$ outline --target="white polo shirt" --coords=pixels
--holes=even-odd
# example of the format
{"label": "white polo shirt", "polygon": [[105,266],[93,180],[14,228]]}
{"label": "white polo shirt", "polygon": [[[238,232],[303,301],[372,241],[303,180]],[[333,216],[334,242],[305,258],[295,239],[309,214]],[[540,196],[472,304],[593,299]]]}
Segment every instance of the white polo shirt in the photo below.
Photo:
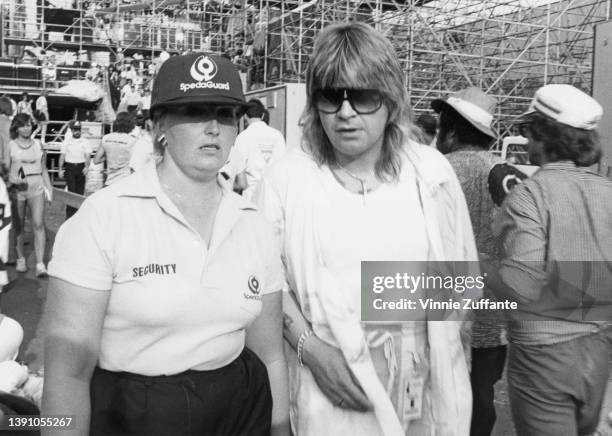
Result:
{"label": "white polo shirt", "polygon": [[92,153],[89,146],[89,140],[82,137],[77,139],[73,137],[69,139],[65,138],[61,145],[60,154],[65,154],[65,162],[74,164],[83,163],[86,161],[86,157]]}
{"label": "white polo shirt", "polygon": [[244,160],[244,163],[240,165],[246,169],[246,173],[247,187],[243,194],[248,200],[251,200],[254,192],[261,179],[266,168],[285,153],[286,147],[284,138],[281,132],[269,126],[264,121],[253,121],[246,129],[237,136],[234,147],[240,154]]}
{"label": "white polo shirt", "polygon": [[209,248],[161,189],[155,166],[151,163],[138,172],[88,198],[74,216],[62,225],[57,235],[49,268],[50,275],[83,287],[111,294],[102,332],[99,367],[113,371],[125,371],[146,375],[168,375],[190,370],[211,370],[227,365],[239,355],[245,344],[245,329],[260,313],[263,295],[281,290],[284,281],[279,249],[271,226],[252,204],[225,188],[216,218]]}

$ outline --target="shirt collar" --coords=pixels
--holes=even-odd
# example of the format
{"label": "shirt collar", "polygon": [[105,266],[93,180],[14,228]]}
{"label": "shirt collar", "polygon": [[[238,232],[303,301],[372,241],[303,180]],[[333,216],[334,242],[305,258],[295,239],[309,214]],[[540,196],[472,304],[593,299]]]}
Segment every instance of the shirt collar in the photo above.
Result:
{"label": "shirt collar", "polygon": [[[127,178],[121,185],[117,187],[119,196],[124,197],[155,198],[159,198],[162,191],[155,161],[150,161],[139,170]],[[224,198],[237,209],[244,210],[257,210],[256,206],[243,197],[233,192],[227,181],[221,175],[217,175],[217,182],[223,190],[223,194]]]}
{"label": "shirt collar", "polygon": [[258,126],[266,123],[262,120],[258,120],[254,121],[250,121],[248,126],[247,129],[253,127]]}
{"label": "shirt collar", "polygon": [[[452,178],[452,170],[449,165],[443,165],[442,162],[447,163],[446,159],[437,151],[428,146],[419,144],[411,140],[405,149],[408,160],[412,165],[415,171],[416,176],[419,183],[429,195],[433,195],[442,185],[449,182]],[[433,154],[439,154],[441,158],[435,159]]]}
{"label": "shirt collar", "polygon": [[[543,164],[541,167],[542,170],[546,170],[550,169],[555,170],[559,169],[562,170],[578,169],[582,167],[577,167],[575,163],[571,161],[563,160],[565,161],[548,162]],[[586,167],[584,167],[584,169],[589,169]]]}

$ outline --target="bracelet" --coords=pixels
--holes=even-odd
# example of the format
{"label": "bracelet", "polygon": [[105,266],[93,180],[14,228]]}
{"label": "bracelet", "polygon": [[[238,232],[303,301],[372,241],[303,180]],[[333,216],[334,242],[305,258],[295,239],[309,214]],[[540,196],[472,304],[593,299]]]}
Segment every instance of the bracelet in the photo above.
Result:
{"label": "bracelet", "polygon": [[299,365],[302,367],[304,366],[302,358],[303,358],[303,349],[306,339],[314,334],[313,330],[309,328],[307,328],[300,336],[298,341],[297,348],[297,356]]}

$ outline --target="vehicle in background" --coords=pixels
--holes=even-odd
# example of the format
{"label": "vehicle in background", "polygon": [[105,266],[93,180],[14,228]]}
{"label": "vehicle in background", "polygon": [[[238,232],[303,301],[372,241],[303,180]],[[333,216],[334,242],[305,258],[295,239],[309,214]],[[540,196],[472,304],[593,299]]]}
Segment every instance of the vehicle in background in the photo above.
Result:
{"label": "vehicle in background", "polygon": [[540,166],[530,164],[529,159],[528,151],[527,149],[528,139],[522,136],[509,136],[504,138],[502,143],[501,158],[505,160],[520,170],[528,176],[531,176]]}

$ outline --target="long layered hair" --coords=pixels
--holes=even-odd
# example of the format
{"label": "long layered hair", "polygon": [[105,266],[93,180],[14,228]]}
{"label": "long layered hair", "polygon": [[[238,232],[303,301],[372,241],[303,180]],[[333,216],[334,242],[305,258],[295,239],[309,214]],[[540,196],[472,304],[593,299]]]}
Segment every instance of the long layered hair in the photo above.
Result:
{"label": "long layered hair", "polygon": [[322,125],[318,111],[313,101],[313,95],[316,90],[326,88],[348,88],[375,89],[382,93],[384,102],[390,114],[385,128],[381,153],[375,165],[376,176],[385,181],[398,181],[401,169],[401,152],[408,137],[414,138],[413,133],[415,129],[410,120],[410,108],[408,96],[404,81],[404,75],[396,53],[391,44],[385,37],[366,24],[354,22],[352,23],[337,23],[323,29],[317,38],[306,74],[307,98],[305,109],[300,122],[303,128],[303,146],[313,157],[318,164],[332,165],[337,162],[335,152]]}

